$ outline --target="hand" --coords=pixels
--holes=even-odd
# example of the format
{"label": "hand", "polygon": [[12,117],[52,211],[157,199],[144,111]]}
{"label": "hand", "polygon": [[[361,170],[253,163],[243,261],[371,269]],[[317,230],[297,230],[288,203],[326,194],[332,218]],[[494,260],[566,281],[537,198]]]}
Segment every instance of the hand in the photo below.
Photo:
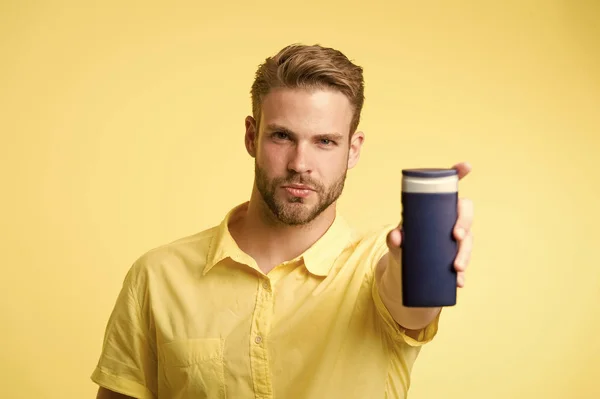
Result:
{"label": "hand", "polygon": [[[454,264],[455,269],[457,272],[457,285],[462,288],[465,284],[465,273],[471,256],[473,241],[473,236],[471,228],[473,222],[474,210],[473,202],[467,198],[458,198],[458,216],[454,231],[454,235],[458,243],[458,252]],[[467,163],[460,163],[453,166],[458,172],[459,181],[471,172],[471,166]]]}
{"label": "hand", "polygon": [[[457,272],[457,286],[461,288],[465,286],[465,273],[470,259],[473,242],[473,236],[471,231],[471,227],[473,222],[474,209],[472,201],[466,198],[458,198],[458,217],[453,232],[458,244],[458,252],[454,264],[455,269]],[[387,244],[390,252],[398,263],[400,263],[401,225],[388,233],[387,240]],[[467,162],[455,164],[452,168],[457,170],[459,180],[463,178],[470,173],[471,167]]]}

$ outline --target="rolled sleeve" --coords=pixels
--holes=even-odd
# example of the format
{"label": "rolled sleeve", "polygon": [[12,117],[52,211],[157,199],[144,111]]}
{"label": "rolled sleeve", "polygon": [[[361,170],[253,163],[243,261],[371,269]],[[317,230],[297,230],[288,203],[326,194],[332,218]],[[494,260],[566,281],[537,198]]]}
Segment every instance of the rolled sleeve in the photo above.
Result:
{"label": "rolled sleeve", "polygon": [[142,399],[155,399],[156,397],[145,386],[138,383],[134,379],[111,374],[98,366],[93,372],[91,378],[98,385],[115,392],[135,398]]}
{"label": "rolled sleeve", "polygon": [[441,312],[425,327],[418,331],[417,339],[412,337],[413,333],[409,335],[407,330],[397,323],[383,302],[379,291],[379,287],[375,277],[377,266],[380,260],[388,251],[386,239],[388,232],[396,226],[388,225],[375,234],[375,240],[373,244],[373,251],[371,261],[372,265],[369,276],[371,288],[371,292],[376,311],[382,323],[384,329],[393,340],[397,342],[403,342],[411,346],[416,347],[421,346],[433,340],[437,333]]}
{"label": "rolled sleeve", "polygon": [[441,312],[425,327],[420,330],[416,339],[407,334],[407,330],[397,323],[383,302],[380,295],[376,279],[372,279],[372,294],[376,309],[379,316],[383,323],[384,327],[394,341],[402,341],[411,346],[421,346],[431,341],[436,336]]}
{"label": "rolled sleeve", "polygon": [[98,362],[91,376],[92,381],[100,386],[115,392],[141,399],[152,399],[156,397],[156,359],[153,341],[149,335],[149,321],[142,315],[147,313],[142,311],[139,299],[139,288],[134,282],[132,269],[128,274],[120,291],[106,327],[102,349]]}

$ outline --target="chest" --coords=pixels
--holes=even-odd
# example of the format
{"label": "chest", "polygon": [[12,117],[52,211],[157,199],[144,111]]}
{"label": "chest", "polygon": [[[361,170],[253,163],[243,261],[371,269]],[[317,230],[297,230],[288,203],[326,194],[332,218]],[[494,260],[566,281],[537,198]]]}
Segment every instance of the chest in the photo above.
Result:
{"label": "chest", "polygon": [[302,266],[275,269],[265,276],[251,269],[232,264],[214,268],[204,276],[191,276],[187,279],[178,279],[178,285],[161,284],[159,292],[150,291],[151,309],[157,343],[180,339],[207,338],[219,338],[233,345],[245,335],[247,339],[258,341],[266,339],[277,340],[300,337],[317,340],[319,336],[340,328],[347,328],[353,318],[365,317],[364,313],[372,306],[370,286],[364,272],[355,268],[340,268],[326,277],[312,275]]}
{"label": "chest", "polygon": [[[177,286],[171,286],[166,292],[151,292],[151,307],[158,352],[161,385],[166,390],[180,389],[187,392],[214,392],[216,397],[224,397],[224,388],[237,392],[237,397],[245,397],[254,393],[270,397],[274,389],[282,390],[289,386],[323,387],[338,373],[346,373],[350,364],[359,367],[369,357],[386,359],[372,298],[371,281],[363,270],[339,268],[326,277],[313,276],[303,266],[275,269],[267,276],[232,264],[216,268],[200,278],[180,279]],[[311,381],[311,385],[305,384],[299,381]]]}

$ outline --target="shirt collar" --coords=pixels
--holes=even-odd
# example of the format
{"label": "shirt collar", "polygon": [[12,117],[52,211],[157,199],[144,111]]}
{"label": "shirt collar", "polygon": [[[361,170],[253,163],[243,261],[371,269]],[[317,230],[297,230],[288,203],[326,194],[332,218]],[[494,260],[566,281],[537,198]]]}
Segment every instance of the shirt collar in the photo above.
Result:
{"label": "shirt collar", "polygon": [[[302,261],[309,272],[315,275],[324,277],[328,275],[335,261],[346,246],[351,245],[352,231],[344,219],[336,212],[334,220],[330,227],[314,244],[298,257],[289,262]],[[231,259],[239,263],[246,264],[257,268],[255,260],[241,250],[229,232],[228,225],[232,217],[247,208],[248,201],[231,209],[219,225],[215,227],[216,231],[212,237],[203,274],[208,273],[212,267],[227,258]]]}

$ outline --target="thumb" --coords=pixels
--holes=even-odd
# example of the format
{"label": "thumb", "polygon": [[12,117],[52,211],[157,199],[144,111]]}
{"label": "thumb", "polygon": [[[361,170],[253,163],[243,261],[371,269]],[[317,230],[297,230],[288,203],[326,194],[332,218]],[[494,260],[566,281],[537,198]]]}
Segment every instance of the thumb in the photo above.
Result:
{"label": "thumb", "polygon": [[400,255],[400,249],[402,242],[402,236],[401,227],[397,227],[389,232],[386,239],[387,245],[391,254],[398,259]]}

